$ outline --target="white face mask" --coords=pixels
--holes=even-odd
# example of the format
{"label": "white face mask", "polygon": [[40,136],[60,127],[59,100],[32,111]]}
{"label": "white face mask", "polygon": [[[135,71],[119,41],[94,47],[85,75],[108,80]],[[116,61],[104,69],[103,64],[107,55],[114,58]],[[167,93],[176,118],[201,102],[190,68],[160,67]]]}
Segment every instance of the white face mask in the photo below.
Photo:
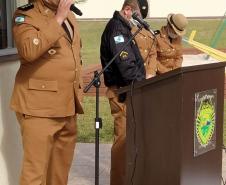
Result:
{"label": "white face mask", "polygon": [[132,25],[133,26],[138,26],[140,23],[134,19],[132,18],[132,14],[136,12],[142,20],[142,16],[139,10],[133,10],[131,15],[130,22]]}
{"label": "white face mask", "polygon": [[132,18],[131,17],[130,22],[132,25],[133,26],[138,26],[139,23],[135,20]]}

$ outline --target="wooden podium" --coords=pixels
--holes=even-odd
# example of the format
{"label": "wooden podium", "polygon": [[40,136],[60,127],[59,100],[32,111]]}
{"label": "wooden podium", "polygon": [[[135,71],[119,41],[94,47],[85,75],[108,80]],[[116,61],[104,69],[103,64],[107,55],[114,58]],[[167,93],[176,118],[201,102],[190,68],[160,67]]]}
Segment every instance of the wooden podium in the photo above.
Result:
{"label": "wooden podium", "polygon": [[132,92],[130,87],[126,87],[120,90],[119,93],[127,92],[127,150],[126,173],[126,185],[221,185],[222,161],[223,129],[224,80],[225,78],[225,63],[210,64],[181,68],[150,79],[135,83]]}

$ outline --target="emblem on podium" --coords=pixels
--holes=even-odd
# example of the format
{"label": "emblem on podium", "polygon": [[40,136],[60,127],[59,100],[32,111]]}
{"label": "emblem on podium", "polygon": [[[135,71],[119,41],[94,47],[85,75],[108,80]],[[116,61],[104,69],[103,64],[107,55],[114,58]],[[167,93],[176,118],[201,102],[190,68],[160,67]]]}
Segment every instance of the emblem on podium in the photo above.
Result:
{"label": "emblem on podium", "polygon": [[216,148],[216,132],[215,134],[216,127],[216,112],[217,96],[217,92],[216,88],[211,90],[203,91],[204,92],[199,92],[195,94],[195,117],[194,134],[195,138],[194,139],[194,156],[197,156],[205,153]]}

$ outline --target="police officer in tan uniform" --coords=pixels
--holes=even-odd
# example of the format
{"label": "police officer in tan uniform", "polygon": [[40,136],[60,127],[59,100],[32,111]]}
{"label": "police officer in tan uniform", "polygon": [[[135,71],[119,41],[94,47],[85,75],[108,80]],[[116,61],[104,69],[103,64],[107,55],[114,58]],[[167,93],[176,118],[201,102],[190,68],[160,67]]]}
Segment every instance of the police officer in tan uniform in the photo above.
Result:
{"label": "police officer in tan uniform", "polygon": [[80,39],[78,27],[75,16],[69,9],[74,0],[37,0],[32,4],[28,4],[17,9],[13,19],[13,32],[21,64],[16,76],[14,89],[11,101],[11,108],[16,112],[18,120],[20,124],[23,144],[24,154],[20,185],[67,185],[68,175],[71,165],[74,153],[77,132],[76,119],[78,113],[84,113],[79,99],[82,87],[81,74],[80,43]]}
{"label": "police officer in tan uniform", "polygon": [[[145,68],[146,72],[146,77],[147,79],[152,77],[156,75],[157,67],[157,59],[156,44],[156,40],[154,36],[148,31],[144,28],[142,28],[142,29],[137,35],[135,38],[135,40],[139,48],[141,54],[144,61]],[[138,0],[140,12],[139,10],[138,12],[143,19],[147,17],[148,11],[148,1],[146,0]],[[136,32],[138,28],[136,25],[136,21],[133,21],[134,25],[132,29],[132,33],[134,33]]]}
{"label": "police officer in tan uniform", "polygon": [[157,46],[158,74],[161,74],[177,68],[181,67],[183,58],[182,53],[182,37],[186,32],[186,25],[187,27],[188,22],[186,18],[183,14],[169,14],[167,18],[167,25],[162,27],[158,36],[157,37]]}

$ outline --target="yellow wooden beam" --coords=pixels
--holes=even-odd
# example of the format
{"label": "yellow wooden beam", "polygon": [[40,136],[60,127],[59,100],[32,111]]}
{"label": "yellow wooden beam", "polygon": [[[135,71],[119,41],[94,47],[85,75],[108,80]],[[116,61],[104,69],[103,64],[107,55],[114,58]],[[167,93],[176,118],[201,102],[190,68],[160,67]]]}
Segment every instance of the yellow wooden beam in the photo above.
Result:
{"label": "yellow wooden beam", "polygon": [[193,30],[190,35],[188,41],[187,39],[183,39],[183,40],[199,50],[205,53],[219,61],[226,61],[226,53],[225,53],[214,48],[208,46],[204,44],[200,43],[196,41],[194,41],[195,33],[196,35],[196,30]]}

